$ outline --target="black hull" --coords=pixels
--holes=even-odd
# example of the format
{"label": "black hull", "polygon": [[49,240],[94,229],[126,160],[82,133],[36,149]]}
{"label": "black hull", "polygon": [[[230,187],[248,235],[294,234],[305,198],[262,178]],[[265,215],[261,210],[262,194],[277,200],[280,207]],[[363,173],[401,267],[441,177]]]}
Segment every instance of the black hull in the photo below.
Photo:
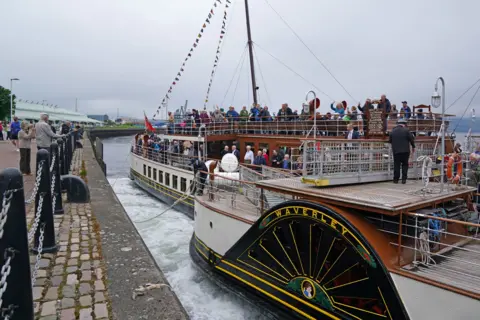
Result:
{"label": "black hull", "polygon": [[190,243],[190,254],[194,262],[220,285],[266,310],[274,317],[280,319],[409,319],[408,315],[389,273],[376,253],[357,230],[340,215],[329,209],[320,205],[303,201],[289,201],[281,204],[269,210],[222,256],[213,251],[194,234]]}
{"label": "black hull", "polygon": [[[153,196],[166,204],[170,206],[172,205],[182,196],[173,190],[164,186],[157,185],[157,189],[151,184],[149,184],[143,179],[138,175],[131,171],[130,177],[138,186]],[[194,218],[194,201],[192,197],[187,198],[177,202],[173,208],[176,210],[181,212],[193,220]]]}
{"label": "black hull", "polygon": [[205,260],[196,249],[195,246],[199,244],[196,239],[193,233],[189,247],[189,252],[193,262],[198,266],[205,275],[223,289],[228,291],[243,299],[253,305],[260,310],[263,310],[262,315],[267,319],[298,319],[298,317],[292,317],[290,313],[282,312],[278,309],[278,306],[270,304],[264,300],[262,296],[257,295],[257,292],[249,289],[249,287],[244,285],[240,282],[235,281],[228,277],[224,277],[222,273],[216,272],[214,267]]}

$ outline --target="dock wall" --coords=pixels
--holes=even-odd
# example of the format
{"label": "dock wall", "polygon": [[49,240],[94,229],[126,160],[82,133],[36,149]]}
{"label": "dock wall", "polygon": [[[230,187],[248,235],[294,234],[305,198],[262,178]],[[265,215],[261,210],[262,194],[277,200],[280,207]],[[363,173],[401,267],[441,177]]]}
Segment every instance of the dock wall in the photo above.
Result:
{"label": "dock wall", "polygon": [[[168,283],[165,277],[147,248],[114,192],[107,179],[102,165],[103,159],[100,149],[95,150],[90,139],[85,139],[84,158],[88,175],[88,185],[90,189],[92,210],[96,215],[100,230],[102,246],[101,251],[106,262],[106,268],[113,319],[189,319],[188,315]],[[147,284],[160,284],[159,288],[146,291],[145,295],[139,296],[134,295],[136,289]]]}

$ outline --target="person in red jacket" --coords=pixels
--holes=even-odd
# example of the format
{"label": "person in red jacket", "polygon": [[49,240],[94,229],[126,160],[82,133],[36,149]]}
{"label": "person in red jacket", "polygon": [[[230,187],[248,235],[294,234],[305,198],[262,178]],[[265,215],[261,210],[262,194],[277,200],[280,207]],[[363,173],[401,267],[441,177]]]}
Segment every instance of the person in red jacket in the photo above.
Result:
{"label": "person in red jacket", "polygon": [[262,155],[265,159],[266,164],[268,165],[269,163],[269,157],[267,151],[268,150],[264,148],[262,152]]}

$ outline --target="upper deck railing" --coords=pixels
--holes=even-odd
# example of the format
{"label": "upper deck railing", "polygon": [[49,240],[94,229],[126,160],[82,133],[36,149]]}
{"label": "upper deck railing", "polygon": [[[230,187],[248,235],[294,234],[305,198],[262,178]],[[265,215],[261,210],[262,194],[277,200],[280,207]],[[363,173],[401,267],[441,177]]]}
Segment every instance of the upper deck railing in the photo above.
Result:
{"label": "upper deck railing", "polygon": [[[329,139],[305,140],[301,148],[294,148],[291,155],[292,169],[301,170],[304,181],[320,186],[391,180],[393,176],[394,163],[391,145],[382,140],[374,139],[365,140]],[[430,180],[440,181],[441,166],[438,157],[439,150],[436,141],[417,141],[415,150],[411,155],[409,161],[409,178],[420,179],[424,180],[426,186]],[[469,179],[467,172],[471,169],[468,154],[456,154],[455,161],[451,162],[448,156],[445,161],[445,171],[446,181],[455,184],[467,184]]]}
{"label": "upper deck railing", "polygon": [[[317,131],[317,136],[342,136],[347,130],[347,125],[352,124],[362,135],[367,136],[369,131],[368,126],[369,120],[363,119],[360,115],[354,120],[346,120],[334,116],[327,118],[321,115],[317,115],[316,121],[301,116],[277,118],[273,120],[271,117],[259,117],[254,121],[245,118],[201,119],[196,122],[193,119],[179,120],[173,122],[166,120],[158,120],[165,123],[167,127],[160,130],[164,133],[174,135],[194,136],[203,135],[210,136],[215,135],[238,134],[262,134],[275,135],[308,136],[313,137],[314,133],[313,129],[316,125]],[[410,130],[415,133],[428,135],[439,132],[441,125],[441,117],[435,113],[426,118],[411,118],[407,120],[407,124]],[[393,115],[389,117],[384,117],[379,120],[384,121],[385,131],[380,129],[381,132],[390,131],[396,126],[397,117]],[[447,129],[449,122],[445,121]],[[369,133],[371,136],[376,134]]]}

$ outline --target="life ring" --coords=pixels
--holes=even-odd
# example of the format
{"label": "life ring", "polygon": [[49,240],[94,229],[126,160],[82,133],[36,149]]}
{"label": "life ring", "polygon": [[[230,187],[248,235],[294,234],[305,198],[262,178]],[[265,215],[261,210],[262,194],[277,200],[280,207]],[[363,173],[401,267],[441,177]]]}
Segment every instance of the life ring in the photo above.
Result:
{"label": "life ring", "polygon": [[446,171],[447,178],[456,184],[460,181],[463,170],[463,164],[462,164],[460,156],[456,155],[452,155],[449,159],[447,165],[447,173]]}

